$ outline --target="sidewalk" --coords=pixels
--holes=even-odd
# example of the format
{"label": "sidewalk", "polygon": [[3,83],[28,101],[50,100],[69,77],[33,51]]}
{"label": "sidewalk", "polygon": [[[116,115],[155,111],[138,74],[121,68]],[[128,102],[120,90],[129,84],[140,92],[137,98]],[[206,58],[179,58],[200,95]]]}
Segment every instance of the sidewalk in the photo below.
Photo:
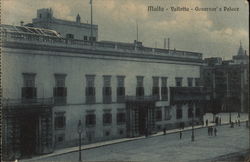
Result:
{"label": "sidewalk", "polygon": [[[82,149],[80,150],[85,150],[99,147],[116,144],[126,142],[143,139],[147,138],[151,138],[163,135],[163,133],[162,131],[155,134],[151,135],[147,137],[143,136],[131,138],[123,138],[114,140],[99,142],[91,144],[83,145],[81,147]],[[79,146],[77,146],[73,147],[56,150],[52,153],[35,157],[34,157],[30,159],[25,159],[19,161],[34,161],[46,158],[60,155],[70,153],[79,151]],[[181,131],[188,131],[192,130],[192,128],[191,126],[180,130],[181,129],[176,129],[168,130],[167,129],[166,134],[170,134],[177,133]],[[198,126],[194,126],[194,129],[198,129],[205,128],[207,127],[199,125]],[[215,126],[215,123],[209,123],[208,127],[209,126]],[[226,125],[230,123],[222,123],[222,125]],[[242,123],[246,121],[241,121]]]}

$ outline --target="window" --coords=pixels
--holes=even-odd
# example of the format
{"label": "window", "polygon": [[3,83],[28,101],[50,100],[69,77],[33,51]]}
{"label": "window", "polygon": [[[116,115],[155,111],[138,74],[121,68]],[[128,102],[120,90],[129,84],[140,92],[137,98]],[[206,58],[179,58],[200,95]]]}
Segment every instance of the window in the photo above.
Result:
{"label": "window", "polygon": [[201,114],[200,109],[201,108],[196,108],[195,115],[196,117],[200,117]]}
{"label": "window", "polygon": [[125,101],[125,93],[124,80],[125,76],[117,76],[117,102],[120,102],[118,103],[123,102]]}
{"label": "window", "polygon": [[175,78],[176,82],[176,87],[182,87],[182,78],[181,77],[177,77]]}
{"label": "window", "polygon": [[188,87],[192,87],[193,85],[193,78],[187,78],[188,80]]}
{"label": "window", "polygon": [[65,112],[55,112],[54,125],[55,129],[65,129],[66,124],[65,119],[66,121],[65,116]]}
{"label": "window", "polygon": [[118,112],[117,115],[117,122],[118,126],[120,124],[125,124],[126,120],[125,113],[123,112]]}
{"label": "window", "polygon": [[167,81],[167,77],[162,77],[161,80],[162,81],[161,88],[161,96],[162,100],[166,100],[164,101],[168,100],[168,94]]}
{"label": "window", "polygon": [[165,120],[170,120],[171,119],[170,108],[169,106],[166,106],[164,107],[165,111]]}
{"label": "window", "polygon": [[86,126],[89,127],[97,125],[96,124],[96,115],[94,114],[87,114],[86,117]]}
{"label": "window", "polygon": [[110,136],[110,131],[108,130],[106,131],[104,131],[104,135],[106,136]]}
{"label": "window", "polygon": [[39,18],[41,19],[42,18],[42,14],[39,14]]}
{"label": "window", "polygon": [[182,110],[181,105],[177,105],[176,112],[176,119],[181,119],[182,117]]}
{"label": "window", "polygon": [[137,76],[137,83],[136,92],[136,96],[141,97],[139,96],[144,96],[144,92],[143,81],[143,76]]}
{"label": "window", "polygon": [[103,117],[103,125],[110,125],[112,122],[112,116],[111,112],[104,112]]}
{"label": "window", "polygon": [[119,135],[123,135],[124,134],[124,130],[122,129],[119,130]]}
{"label": "window", "polygon": [[112,97],[111,82],[111,76],[103,76],[103,103],[111,103],[112,101]]}
{"label": "window", "polygon": [[74,35],[72,34],[66,34],[66,38],[69,39],[74,39]]}
{"label": "window", "polygon": [[89,104],[95,103],[95,85],[94,83],[95,79],[95,75],[86,75],[86,84],[85,93],[86,99],[86,103]]}
{"label": "window", "polygon": [[153,82],[152,95],[158,99],[159,99],[159,77],[153,77]]}
{"label": "window", "polygon": [[22,97],[23,101],[27,102],[28,101],[36,101],[33,99],[36,99],[37,94],[37,90],[35,86],[35,78],[36,74],[32,73],[23,73],[23,82],[22,93]]}
{"label": "window", "polygon": [[86,36],[84,36],[84,41],[87,41],[88,39],[88,37]]}
{"label": "window", "polygon": [[157,107],[156,110],[156,121],[161,121],[162,119],[162,112],[161,107]]}
{"label": "window", "polygon": [[67,88],[65,86],[65,82],[66,74],[55,74],[55,85],[53,93],[54,95],[53,94],[54,98],[54,103],[57,104],[64,104],[66,103],[67,93]]}
{"label": "window", "polygon": [[188,118],[192,118],[193,116],[193,106],[194,105],[190,104],[188,106]]}
{"label": "window", "polygon": [[195,78],[195,85],[196,87],[200,86],[200,78]]}

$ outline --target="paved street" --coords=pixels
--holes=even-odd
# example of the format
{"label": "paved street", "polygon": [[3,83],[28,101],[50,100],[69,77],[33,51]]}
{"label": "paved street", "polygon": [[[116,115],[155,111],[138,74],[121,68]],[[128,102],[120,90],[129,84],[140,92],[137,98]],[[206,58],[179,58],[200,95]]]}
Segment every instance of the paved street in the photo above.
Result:
{"label": "paved street", "polygon": [[[138,140],[116,144],[105,146],[87,150],[82,151],[82,156],[84,160],[89,161],[117,161],[115,160],[124,161],[195,161],[211,159],[219,156],[227,154],[236,152],[243,151],[248,148],[249,144],[249,134],[248,130],[243,122],[240,127],[229,128],[229,125],[221,126],[217,127],[218,131],[217,136],[208,136],[207,129],[205,128],[195,130],[195,141],[191,143],[191,131],[184,132],[181,141],[179,138],[179,133],[176,133]],[[41,161],[78,161],[78,152],[74,152],[47,158],[40,160]]]}

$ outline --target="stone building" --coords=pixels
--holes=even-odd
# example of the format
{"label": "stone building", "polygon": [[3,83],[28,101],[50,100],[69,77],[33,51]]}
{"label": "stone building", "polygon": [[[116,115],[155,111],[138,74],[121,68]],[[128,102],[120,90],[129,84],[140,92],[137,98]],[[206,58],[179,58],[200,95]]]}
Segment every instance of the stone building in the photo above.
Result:
{"label": "stone building", "polygon": [[[144,47],[141,42],[127,43],[104,41],[97,41],[92,44],[88,40],[70,39],[66,38],[62,31],[58,32],[50,29],[24,26],[1,25],[2,41],[2,71],[3,101],[4,159],[12,159],[30,156],[37,154],[49,153],[58,148],[78,145],[78,137],[77,126],[80,119],[83,126],[83,142],[88,143],[126,137],[132,137],[156,133],[164,128],[170,129],[185,125],[199,124],[202,119],[203,105],[206,100],[202,88],[199,83],[202,63],[202,54],[193,52]],[[60,29],[54,23],[54,29]],[[45,10],[39,10],[38,15]],[[45,11],[51,13],[49,9]],[[53,18],[52,22],[57,19]]]}
{"label": "stone building", "polygon": [[243,49],[241,43],[237,55],[233,56],[232,60],[222,60],[222,58],[207,58],[203,61],[205,61],[205,65],[202,69],[202,79],[203,84],[206,89],[207,93],[210,93],[211,103],[210,107],[208,111],[213,111],[216,113],[221,112],[248,112],[249,104],[249,57]]}

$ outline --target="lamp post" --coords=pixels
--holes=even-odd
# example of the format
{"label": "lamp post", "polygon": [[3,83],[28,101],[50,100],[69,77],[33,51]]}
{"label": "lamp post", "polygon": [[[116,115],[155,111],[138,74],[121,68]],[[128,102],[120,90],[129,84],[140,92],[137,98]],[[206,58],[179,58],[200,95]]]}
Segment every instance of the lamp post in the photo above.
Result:
{"label": "lamp post", "polygon": [[192,108],[192,132],[191,141],[194,141],[194,108]]}
{"label": "lamp post", "polygon": [[81,135],[83,131],[83,129],[82,125],[81,120],[79,120],[77,129],[79,136],[79,162],[83,161],[81,159]]}

